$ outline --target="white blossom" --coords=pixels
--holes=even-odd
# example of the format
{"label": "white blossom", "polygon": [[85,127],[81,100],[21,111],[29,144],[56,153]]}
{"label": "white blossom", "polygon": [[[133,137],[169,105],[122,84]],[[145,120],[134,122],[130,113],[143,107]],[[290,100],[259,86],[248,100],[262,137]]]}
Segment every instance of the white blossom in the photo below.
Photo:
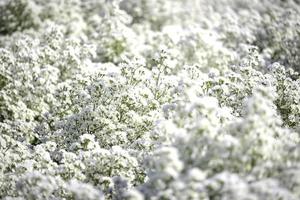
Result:
{"label": "white blossom", "polygon": [[0,199],[68,199],[75,200],[88,199],[139,200],[148,199],[243,200],[278,199],[287,200],[300,199],[299,165],[300,101],[299,57],[300,47],[299,31],[300,5],[298,0],[254,0],[250,2],[246,0],[51,0],[0,0]]}

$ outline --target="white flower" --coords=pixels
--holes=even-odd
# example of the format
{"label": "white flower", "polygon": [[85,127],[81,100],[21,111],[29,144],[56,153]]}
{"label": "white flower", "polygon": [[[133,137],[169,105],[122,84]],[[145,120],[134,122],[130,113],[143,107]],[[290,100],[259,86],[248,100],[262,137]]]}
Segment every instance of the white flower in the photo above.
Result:
{"label": "white flower", "polygon": [[67,187],[67,190],[71,192],[75,198],[77,200],[100,200],[104,199],[104,197],[102,193],[99,189],[94,188],[92,185],[84,183],[82,183],[74,179],[72,179],[69,183]]}

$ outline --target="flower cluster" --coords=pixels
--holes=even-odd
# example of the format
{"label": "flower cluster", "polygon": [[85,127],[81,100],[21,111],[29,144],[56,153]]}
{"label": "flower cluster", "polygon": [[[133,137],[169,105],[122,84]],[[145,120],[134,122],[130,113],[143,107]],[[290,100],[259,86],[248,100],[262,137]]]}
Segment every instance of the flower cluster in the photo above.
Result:
{"label": "flower cluster", "polygon": [[300,199],[300,76],[300,24],[300,4],[298,0],[255,0],[250,2],[245,0],[66,0],[1,0],[0,6],[0,199],[12,200],[27,199],[69,199],[80,200],[119,199],[136,200],[177,199],[290,200]]}

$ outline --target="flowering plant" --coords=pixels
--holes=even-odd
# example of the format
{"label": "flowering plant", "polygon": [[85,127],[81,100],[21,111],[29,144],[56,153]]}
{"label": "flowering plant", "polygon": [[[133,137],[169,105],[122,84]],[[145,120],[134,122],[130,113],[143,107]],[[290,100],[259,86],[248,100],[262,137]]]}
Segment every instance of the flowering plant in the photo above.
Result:
{"label": "flowering plant", "polygon": [[12,200],[25,199],[68,199],[81,200],[118,199],[137,200],[147,199],[260,200],[300,200],[300,148],[300,68],[299,64],[300,42],[300,4],[298,0],[255,0],[251,2],[244,0],[78,0],[1,0],[0,6],[0,199]]}

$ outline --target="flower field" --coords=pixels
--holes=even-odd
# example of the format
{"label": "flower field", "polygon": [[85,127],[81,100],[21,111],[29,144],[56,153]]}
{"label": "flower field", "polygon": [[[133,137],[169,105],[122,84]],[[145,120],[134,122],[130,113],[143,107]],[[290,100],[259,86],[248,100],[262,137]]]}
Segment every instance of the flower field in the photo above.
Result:
{"label": "flower field", "polygon": [[7,200],[213,200],[300,200],[300,0],[73,0],[0,0],[0,199]]}

